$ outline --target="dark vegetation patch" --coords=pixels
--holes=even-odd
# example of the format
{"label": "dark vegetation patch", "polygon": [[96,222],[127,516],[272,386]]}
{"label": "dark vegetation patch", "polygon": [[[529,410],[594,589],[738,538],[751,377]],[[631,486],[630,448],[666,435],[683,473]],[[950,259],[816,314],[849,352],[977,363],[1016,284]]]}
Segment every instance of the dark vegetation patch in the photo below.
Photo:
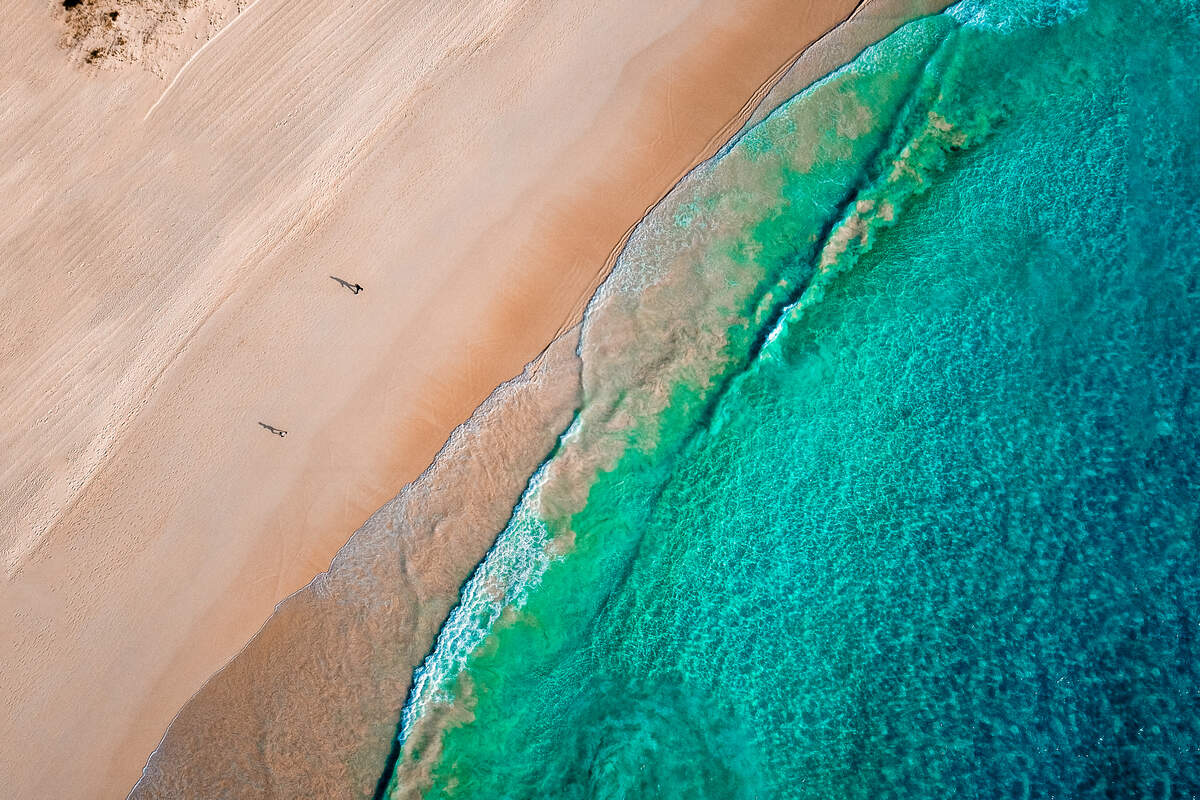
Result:
{"label": "dark vegetation patch", "polygon": [[194,49],[215,34],[248,4],[248,0],[45,0],[63,27],[61,44],[78,64],[109,69],[138,63],[164,78],[180,55]]}

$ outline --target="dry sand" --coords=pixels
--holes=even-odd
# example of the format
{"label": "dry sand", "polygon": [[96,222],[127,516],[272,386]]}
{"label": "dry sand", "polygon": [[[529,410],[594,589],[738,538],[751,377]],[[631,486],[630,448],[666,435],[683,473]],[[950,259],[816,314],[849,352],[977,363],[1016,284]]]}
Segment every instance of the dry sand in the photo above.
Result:
{"label": "dry sand", "polygon": [[[853,10],[852,0],[777,0],[562,3],[475,0],[439,7],[403,0],[112,1],[120,24],[72,32],[73,19],[52,0],[16,0],[0,30],[0,539],[5,576],[0,591],[0,778],[13,798],[124,796],[179,707],[252,636],[279,601],[325,568],[348,534],[425,467],[447,436],[481,401],[575,321],[626,231],[677,178],[742,123],[759,88],[801,49]],[[367,286],[357,297],[336,284],[330,274]],[[260,420],[289,430],[283,440],[258,427]],[[890,5],[877,26],[908,13]]]}

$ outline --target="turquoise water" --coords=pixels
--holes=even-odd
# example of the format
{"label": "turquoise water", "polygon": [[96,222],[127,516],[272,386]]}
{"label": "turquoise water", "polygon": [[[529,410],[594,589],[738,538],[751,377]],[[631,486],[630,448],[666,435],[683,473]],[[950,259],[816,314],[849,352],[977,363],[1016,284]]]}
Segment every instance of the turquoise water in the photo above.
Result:
{"label": "turquoise water", "polygon": [[554,798],[1182,798],[1200,795],[1200,174],[1200,37],[1196,3],[963,3],[941,16],[913,23],[775,112],[669,197],[637,234],[590,311],[583,340],[586,403],[471,584],[419,677],[406,716],[393,797]]}

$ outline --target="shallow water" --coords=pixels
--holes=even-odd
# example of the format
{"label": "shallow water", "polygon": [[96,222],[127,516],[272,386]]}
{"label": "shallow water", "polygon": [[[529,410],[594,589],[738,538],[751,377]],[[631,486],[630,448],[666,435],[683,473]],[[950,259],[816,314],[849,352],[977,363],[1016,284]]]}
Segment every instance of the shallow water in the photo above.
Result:
{"label": "shallow water", "polygon": [[681,186],[639,230],[589,312],[583,345],[586,402],[448,623],[409,700],[394,796],[493,797],[1189,797],[1200,792],[1200,513],[1197,423],[1200,419],[1200,176],[1197,165],[1200,12],[1193,3],[962,3],[946,14],[911,24],[775,112]]}

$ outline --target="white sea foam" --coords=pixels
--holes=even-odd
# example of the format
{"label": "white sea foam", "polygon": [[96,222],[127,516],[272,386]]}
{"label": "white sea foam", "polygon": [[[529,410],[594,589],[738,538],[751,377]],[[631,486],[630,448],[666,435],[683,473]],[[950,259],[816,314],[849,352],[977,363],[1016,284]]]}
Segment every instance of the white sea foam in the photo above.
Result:
{"label": "white sea foam", "polygon": [[1006,32],[1028,27],[1045,28],[1057,26],[1087,11],[1089,0],[1026,0],[1010,4],[989,3],[984,0],[963,0],[946,10],[947,14],[964,25]]}
{"label": "white sea foam", "polygon": [[[450,687],[464,668],[470,655],[486,638],[506,608],[520,608],[554,559],[548,549],[551,537],[548,527],[539,514],[541,489],[546,477],[549,459],[533,475],[509,522],[463,589],[460,601],[439,633],[432,652],[414,673],[413,686],[402,712],[399,740],[403,745],[417,721],[431,706],[452,703]],[[578,432],[578,418],[559,440],[568,440]]]}

